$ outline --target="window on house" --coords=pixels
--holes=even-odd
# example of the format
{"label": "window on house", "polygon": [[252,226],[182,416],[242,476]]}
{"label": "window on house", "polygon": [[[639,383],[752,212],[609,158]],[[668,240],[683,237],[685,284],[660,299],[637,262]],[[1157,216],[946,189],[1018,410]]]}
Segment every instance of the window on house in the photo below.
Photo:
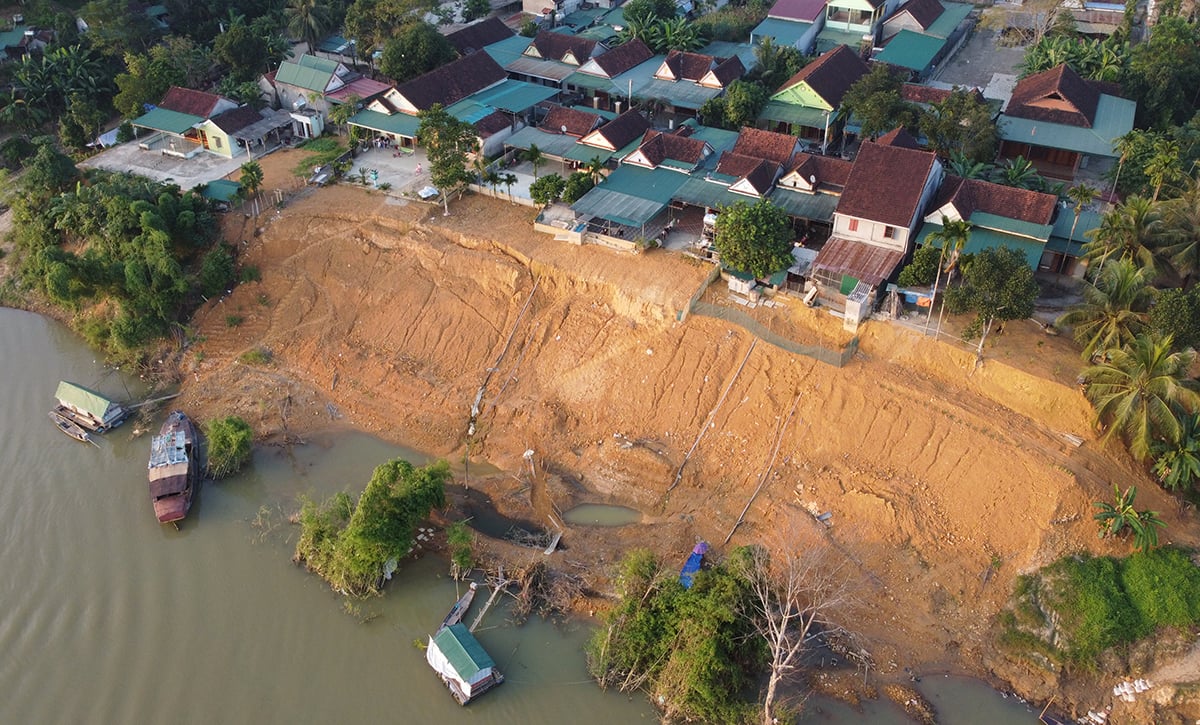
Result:
{"label": "window on house", "polygon": [[858,231],[859,221],[858,219],[849,219],[848,231]]}
{"label": "window on house", "polygon": [[213,136],[213,141],[215,148],[220,149],[222,148],[222,141],[220,137]]}
{"label": "window on house", "polygon": [[891,226],[885,226],[883,234],[884,238],[890,239],[895,237],[895,228]]}

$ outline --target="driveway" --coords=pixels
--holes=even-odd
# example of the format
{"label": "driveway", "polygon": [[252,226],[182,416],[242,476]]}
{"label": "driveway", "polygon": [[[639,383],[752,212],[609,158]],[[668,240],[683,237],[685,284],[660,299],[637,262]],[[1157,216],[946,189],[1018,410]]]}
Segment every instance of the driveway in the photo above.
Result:
{"label": "driveway", "polygon": [[1025,47],[1004,47],[997,44],[998,34],[995,30],[981,29],[977,26],[969,40],[959,51],[950,62],[940,68],[933,78],[937,83],[985,90],[985,97],[1007,101],[1011,95],[1012,87],[1018,74],[1017,66],[1024,57]]}
{"label": "driveway", "polygon": [[189,159],[166,155],[157,150],[142,150],[136,140],[108,149],[80,163],[81,167],[103,169],[116,172],[126,172],[165,183],[173,183],[186,190],[230,175],[249,159],[244,155],[230,159],[203,152]]}

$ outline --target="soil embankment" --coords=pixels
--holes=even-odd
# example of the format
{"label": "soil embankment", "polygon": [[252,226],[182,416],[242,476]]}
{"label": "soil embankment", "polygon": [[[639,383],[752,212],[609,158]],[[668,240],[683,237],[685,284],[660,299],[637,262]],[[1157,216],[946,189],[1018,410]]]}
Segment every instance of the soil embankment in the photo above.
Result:
{"label": "soil embankment", "polygon": [[[854,362],[838,369],[760,342],[731,322],[694,315],[681,324],[676,316],[707,275],[707,268],[662,251],[633,256],[563,244],[531,230],[528,210],[471,196],[454,204],[448,219],[434,206],[389,203],[382,195],[339,186],[301,197],[255,231],[229,218],[228,238],[242,244],[241,263],[259,266],[263,277],[204,307],[194,319],[199,341],[184,355],[184,406],[201,415],[242,414],[261,432],[302,437],[314,428],[346,424],[437,454],[460,458],[466,449],[472,405],[487,378],[469,454],[516,473],[526,450],[556,479],[553,487],[521,495],[509,475],[480,483],[517,518],[544,520],[549,508],[584,501],[622,503],[646,513],[644,525],[568,532],[563,560],[587,560],[594,578],[627,547],[646,546],[681,560],[697,538],[723,542],[778,449],[766,483],[730,544],[778,540],[791,536],[828,536],[848,559],[861,609],[854,620],[882,673],[937,667],[981,674],[988,627],[1009,594],[1013,577],[1078,549],[1124,554],[1125,546],[1096,541],[1091,502],[1110,496],[1112,483],[1140,483],[1139,505],[1163,511],[1170,539],[1195,545],[1198,528],[1121,453],[1094,440],[1087,402],[1070,383],[1079,362],[1066,343],[1012,323],[999,346],[1068,382],[1031,375],[1007,364],[1001,351],[979,369],[971,353],[935,343],[892,325],[869,323]],[[804,343],[844,339],[836,320],[819,311],[792,306],[773,310]],[[252,348],[270,351],[270,364],[238,362]],[[705,425],[709,425],[673,489],[677,471]]]}

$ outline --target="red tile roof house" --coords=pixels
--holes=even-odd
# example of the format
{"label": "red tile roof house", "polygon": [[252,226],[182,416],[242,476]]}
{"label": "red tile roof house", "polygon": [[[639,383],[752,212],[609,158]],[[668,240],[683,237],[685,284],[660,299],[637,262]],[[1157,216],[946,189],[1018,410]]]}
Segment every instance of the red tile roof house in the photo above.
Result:
{"label": "red tile roof house", "polygon": [[933,200],[945,173],[935,154],[909,147],[911,138],[905,133],[882,136],[879,141],[863,143],[846,180],[844,189],[834,213],[832,235],[819,252],[813,266],[821,300],[833,308],[846,310],[846,327],[853,329],[871,312],[883,283],[893,275],[911,249],[914,237],[926,209]]}
{"label": "red tile roof house", "polygon": [[707,177],[707,181],[727,186],[731,192],[754,198],[764,198],[772,189],[776,181],[800,149],[799,140],[794,136],[743,126],[732,149],[722,154],[714,173]]}
{"label": "red tile roof house", "polygon": [[[131,122],[135,127],[149,130],[153,133],[140,139],[141,148],[159,150],[166,155],[189,158],[211,148],[212,152],[227,156],[232,153],[223,129],[211,127],[209,120],[224,113],[238,108],[238,103],[215,94],[179,87],[171,87],[155,108]],[[212,138],[205,131],[205,126],[215,132]]]}

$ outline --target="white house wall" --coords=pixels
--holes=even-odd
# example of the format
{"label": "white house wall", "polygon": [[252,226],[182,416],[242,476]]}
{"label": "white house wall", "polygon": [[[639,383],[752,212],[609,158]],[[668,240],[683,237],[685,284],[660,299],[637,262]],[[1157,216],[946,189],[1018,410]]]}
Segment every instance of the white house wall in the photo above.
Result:
{"label": "white house wall", "polygon": [[[888,225],[834,212],[832,235],[849,240],[862,242],[902,252],[906,251],[909,237],[909,230],[902,227],[891,227],[894,235],[891,239],[885,236]],[[858,220],[857,229],[851,230],[851,220]]]}

